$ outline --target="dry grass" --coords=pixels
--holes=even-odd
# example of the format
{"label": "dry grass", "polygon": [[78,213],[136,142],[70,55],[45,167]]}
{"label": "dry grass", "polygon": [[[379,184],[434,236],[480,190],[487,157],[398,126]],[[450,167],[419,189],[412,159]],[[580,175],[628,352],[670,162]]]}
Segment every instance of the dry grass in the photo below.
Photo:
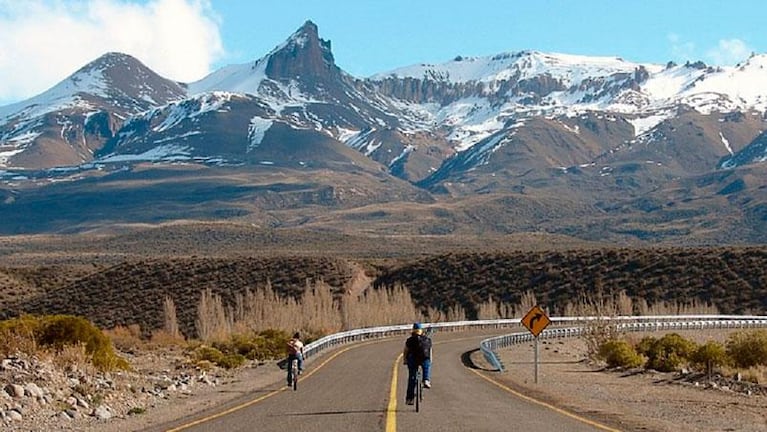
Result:
{"label": "dry grass", "polygon": [[68,345],[64,346],[60,349],[53,352],[48,351],[47,354],[51,359],[54,365],[65,370],[73,368],[78,368],[88,370],[93,373],[97,370],[92,364],[92,356],[89,355],[86,350],[85,344],[78,344],[76,345]]}
{"label": "dry grass", "polygon": [[[349,293],[339,297],[334,295],[333,288],[321,281],[307,287],[304,294],[299,300],[281,296],[268,285],[264,289],[247,291],[242,295],[236,296],[234,304],[226,305],[221,297],[209,291],[203,292],[198,307],[197,334],[200,339],[207,342],[228,340],[235,334],[251,333],[270,329],[283,330],[289,332],[300,331],[307,334],[322,335],[354,328],[406,323],[423,319],[405,288],[399,287],[388,290],[367,290],[357,295]],[[462,311],[452,311],[453,315],[445,313],[444,320],[466,319]]]}
{"label": "dry grass", "polygon": [[[29,295],[0,301],[0,319],[27,313],[44,314],[60,313],[86,317],[103,329],[139,324],[144,341],[160,329],[179,338],[196,338],[200,312],[214,315],[203,319],[224,326],[221,330],[202,328],[206,332],[231,333],[256,328],[310,328],[319,333],[365,323],[376,325],[396,321],[519,317],[537,303],[551,315],[587,314],[585,304],[577,305],[580,295],[600,292],[609,297],[611,304],[588,304],[608,315],[700,313],[763,313],[767,308],[767,248],[614,249],[533,250],[472,252],[479,245],[469,242],[461,246],[439,237],[366,239],[370,246],[366,253],[356,257],[363,246],[361,239],[335,234],[271,232],[197,225],[205,249],[223,246],[210,256],[160,257],[172,247],[174,234],[184,238],[174,246],[178,253],[199,251],[188,244],[184,226],[158,230],[162,235],[155,257],[138,258],[133,253],[150,253],[142,235],[133,233],[101,239],[111,248],[110,263],[64,265],[0,267],[0,279],[19,286],[22,280]],[[16,256],[27,258],[44,255],[43,239],[29,239]],[[69,246],[80,260],[97,259],[91,244],[74,239]],[[308,255],[278,255],[275,250],[315,249]],[[349,292],[353,281],[372,280],[372,289],[354,288],[354,297]],[[422,254],[423,249],[432,247],[437,251],[456,247],[457,253]],[[63,257],[63,251],[49,249],[49,257]],[[312,322],[297,322],[296,316],[312,316]],[[199,310],[201,298],[208,291],[204,311]],[[56,245],[64,244],[62,239],[45,239]],[[253,254],[245,256],[245,240]],[[377,311],[383,316],[365,321]],[[364,278],[357,277],[361,268],[367,273]],[[59,268],[66,277],[53,276]],[[499,244],[488,241],[486,250]]]}
{"label": "dry grass", "polygon": [[125,352],[132,352],[140,349],[146,345],[142,337],[141,327],[137,324],[132,324],[127,326],[117,326],[111,329],[104,330],[104,332],[110,339],[114,347],[120,351]]}

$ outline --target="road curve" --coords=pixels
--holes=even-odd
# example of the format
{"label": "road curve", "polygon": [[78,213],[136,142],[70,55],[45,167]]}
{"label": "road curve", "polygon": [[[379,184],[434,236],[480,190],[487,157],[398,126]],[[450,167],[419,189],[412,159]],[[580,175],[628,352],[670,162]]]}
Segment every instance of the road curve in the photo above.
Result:
{"label": "road curve", "polygon": [[[296,391],[289,390],[280,382],[199,416],[151,428],[146,432],[167,431],[179,432],[224,431],[290,431],[294,432],[373,431],[395,432],[400,431],[493,431],[512,430],[538,432],[547,431],[610,431],[614,430],[519,397],[492,381],[495,373],[475,369],[466,365],[469,352],[476,350],[480,340],[488,336],[488,332],[446,333],[434,334],[434,363],[432,377],[433,389],[427,390],[421,412],[416,414],[413,407],[404,404],[407,371],[398,359],[405,337],[373,341],[345,347],[316,359],[309,364]],[[396,400],[390,400],[390,394],[396,386]]]}

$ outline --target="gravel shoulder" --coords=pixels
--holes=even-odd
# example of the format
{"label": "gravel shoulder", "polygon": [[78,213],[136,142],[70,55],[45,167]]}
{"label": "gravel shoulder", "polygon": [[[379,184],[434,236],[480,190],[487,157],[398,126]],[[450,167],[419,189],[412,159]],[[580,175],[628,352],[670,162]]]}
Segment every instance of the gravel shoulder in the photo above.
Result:
{"label": "gravel shoulder", "polygon": [[[767,396],[758,392],[736,392],[726,385],[708,383],[704,377],[649,371],[609,371],[598,365],[585,361],[586,347],[581,339],[541,340],[540,348],[539,379],[536,385],[534,378],[534,347],[532,343],[515,346],[499,352],[507,371],[499,375],[500,379],[511,387],[535,398],[624,431],[661,431],[665,432],[724,431],[754,432],[767,430]],[[709,340],[725,340],[728,333],[723,331],[705,332],[677,332],[685,337],[701,342]],[[629,334],[631,338],[642,338],[642,334]],[[662,333],[651,333],[657,338]]]}

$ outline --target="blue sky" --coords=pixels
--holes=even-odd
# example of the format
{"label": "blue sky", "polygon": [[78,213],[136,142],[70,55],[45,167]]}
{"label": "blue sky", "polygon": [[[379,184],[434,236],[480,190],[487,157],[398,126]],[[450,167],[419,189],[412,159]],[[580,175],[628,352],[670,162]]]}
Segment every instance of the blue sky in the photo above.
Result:
{"label": "blue sky", "polygon": [[[764,27],[767,5],[765,1],[659,0],[622,1],[573,0],[539,1],[489,0],[453,1],[446,0],[328,1],[266,1],[246,7],[227,0],[213,0],[212,5],[223,17],[222,35],[233,55],[255,57],[265,53],[309,18],[319,26],[321,37],[332,40],[337,63],[353,75],[364,76],[420,62],[444,62],[458,55],[487,55],[528,49],[573,54],[619,56],[635,62],[664,63],[668,61],[701,60],[712,63],[716,60],[739,61],[737,47],[762,52],[767,51],[767,32]],[[722,41],[738,41],[727,50],[719,46]],[[722,51],[729,51],[735,56],[731,59]]]}
{"label": "blue sky", "polygon": [[503,0],[389,0],[383,1],[335,0],[0,0],[0,106],[21,100],[44,91],[105,52],[116,51],[130,53],[162,75],[180,81],[191,82],[226,64],[249,62],[267,53],[309,19],[318,24],[321,38],[331,40],[337,64],[347,72],[361,77],[416,63],[440,63],[459,55],[478,56],[530,49],[581,55],[619,56],[632,62],[663,63],[670,61],[702,60],[710,64],[730,65],[745,59],[751,52],[767,53],[767,33],[764,29],[767,2],[756,0],[637,0],[551,0],[527,1]]}

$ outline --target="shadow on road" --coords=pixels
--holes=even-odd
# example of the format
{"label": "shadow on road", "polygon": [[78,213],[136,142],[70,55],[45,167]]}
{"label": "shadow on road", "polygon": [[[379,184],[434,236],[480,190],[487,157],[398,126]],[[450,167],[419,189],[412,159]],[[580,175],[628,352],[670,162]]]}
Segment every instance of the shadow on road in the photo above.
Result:
{"label": "shadow on road", "polygon": [[473,353],[479,351],[479,348],[465,352],[461,356],[461,360],[464,366],[469,368],[474,369],[485,371],[495,372],[497,370],[493,368],[488,368],[482,367],[474,363],[471,357]]}

